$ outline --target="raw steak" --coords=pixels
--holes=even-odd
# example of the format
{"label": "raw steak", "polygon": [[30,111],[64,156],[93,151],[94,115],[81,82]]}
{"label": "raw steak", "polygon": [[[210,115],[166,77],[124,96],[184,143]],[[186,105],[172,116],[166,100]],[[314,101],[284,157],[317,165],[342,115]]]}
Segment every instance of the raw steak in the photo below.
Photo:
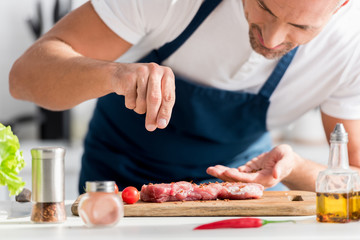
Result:
{"label": "raw steak", "polygon": [[141,191],[141,200],[147,202],[155,202],[180,201],[212,200],[219,199],[228,199],[232,200],[249,199],[258,198],[262,197],[264,189],[262,185],[254,183],[229,182],[217,183],[210,183],[198,185],[190,182],[180,181],[181,182],[167,183],[143,185]]}

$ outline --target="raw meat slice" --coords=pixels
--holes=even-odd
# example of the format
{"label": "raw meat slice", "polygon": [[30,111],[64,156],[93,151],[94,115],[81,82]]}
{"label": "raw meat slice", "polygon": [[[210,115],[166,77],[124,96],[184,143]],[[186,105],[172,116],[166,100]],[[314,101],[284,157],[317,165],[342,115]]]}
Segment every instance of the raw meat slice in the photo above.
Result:
{"label": "raw meat slice", "polygon": [[180,201],[212,200],[219,199],[224,199],[237,200],[258,198],[262,197],[264,189],[262,185],[255,183],[230,182],[201,184],[199,185],[184,181],[167,183],[143,185],[141,191],[141,200],[147,202],[155,202]]}

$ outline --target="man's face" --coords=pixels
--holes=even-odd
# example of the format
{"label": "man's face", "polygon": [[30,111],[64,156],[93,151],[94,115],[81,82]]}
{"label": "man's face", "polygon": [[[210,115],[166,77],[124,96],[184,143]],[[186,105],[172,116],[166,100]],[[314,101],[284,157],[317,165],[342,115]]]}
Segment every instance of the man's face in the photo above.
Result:
{"label": "man's face", "polygon": [[314,38],[324,27],[331,17],[336,11],[340,0],[251,0],[243,0],[245,15],[249,25],[249,35],[252,48],[258,53],[269,59],[278,58],[284,55],[297,46],[308,42]]}

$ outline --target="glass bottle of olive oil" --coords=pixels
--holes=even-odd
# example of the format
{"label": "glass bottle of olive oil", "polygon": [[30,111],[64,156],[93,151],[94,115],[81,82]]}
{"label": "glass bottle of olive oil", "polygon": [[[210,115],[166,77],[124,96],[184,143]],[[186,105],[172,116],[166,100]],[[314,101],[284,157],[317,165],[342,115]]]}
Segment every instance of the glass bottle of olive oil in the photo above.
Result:
{"label": "glass bottle of olive oil", "polygon": [[359,221],[360,219],[360,177],[358,174],[355,178],[354,187],[350,203],[350,214],[351,220],[355,221]]}
{"label": "glass bottle of olive oil", "polygon": [[348,154],[347,149],[348,135],[344,128],[343,124],[337,123],[334,129],[330,136],[330,149],[328,167],[327,169],[319,173],[316,183],[316,191],[317,195],[316,202],[316,206],[317,222],[344,223],[348,222],[353,218],[354,220],[359,218],[359,208],[358,204],[355,200],[355,198],[359,198],[358,193],[354,192],[355,183],[358,177],[357,172],[350,169],[349,167]]}

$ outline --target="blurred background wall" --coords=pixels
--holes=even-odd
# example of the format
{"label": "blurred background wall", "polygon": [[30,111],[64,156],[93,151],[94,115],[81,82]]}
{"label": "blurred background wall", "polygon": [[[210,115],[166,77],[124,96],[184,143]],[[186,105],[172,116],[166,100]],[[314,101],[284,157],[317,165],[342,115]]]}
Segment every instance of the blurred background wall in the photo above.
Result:
{"label": "blurred background wall", "polygon": [[[87,0],[5,0],[0,2],[0,27],[1,31],[0,46],[0,52],[2,56],[0,59],[0,122],[6,125],[10,125],[20,141],[26,164],[25,168],[21,171],[20,175],[26,183],[26,187],[31,189],[31,159],[30,150],[34,147],[50,145],[63,146],[67,149],[65,161],[66,173],[66,198],[74,198],[77,194],[77,183],[82,151],[82,145],[81,141],[86,133],[88,123],[93,111],[95,100],[89,101],[79,105],[70,111],[69,118],[69,136],[66,140],[61,137],[52,137],[48,133],[46,139],[41,136],[41,126],[45,124],[56,129],[60,127],[58,123],[54,123],[54,119],[46,119],[39,107],[32,103],[13,99],[9,92],[8,76],[12,65],[17,58],[39,37],[31,26],[32,23],[36,27],[42,26],[39,35],[43,34],[53,26],[55,17],[59,18],[60,16],[56,16],[55,9],[60,15],[83,4]],[[5,187],[0,187],[0,200],[4,199],[8,199],[8,193]]]}
{"label": "blurred background wall", "polygon": [[[5,123],[20,123],[13,127],[17,135],[22,139],[35,139],[40,137],[39,123],[41,120],[39,114],[39,109],[32,103],[16,100],[11,97],[9,92],[8,77],[9,72],[13,63],[38,37],[29,24],[41,24],[41,30],[40,35],[49,30],[54,24],[54,13],[57,3],[60,14],[65,14],[68,10],[69,6],[72,10],[87,1],[85,0],[10,0],[0,1],[0,29],[2,30],[0,48],[1,56],[0,61],[0,122]],[[87,120],[91,112],[89,108],[93,107],[93,102],[89,102],[77,107],[71,111],[71,134],[70,139],[76,139],[81,138],[87,126],[83,124],[83,120]]]}

